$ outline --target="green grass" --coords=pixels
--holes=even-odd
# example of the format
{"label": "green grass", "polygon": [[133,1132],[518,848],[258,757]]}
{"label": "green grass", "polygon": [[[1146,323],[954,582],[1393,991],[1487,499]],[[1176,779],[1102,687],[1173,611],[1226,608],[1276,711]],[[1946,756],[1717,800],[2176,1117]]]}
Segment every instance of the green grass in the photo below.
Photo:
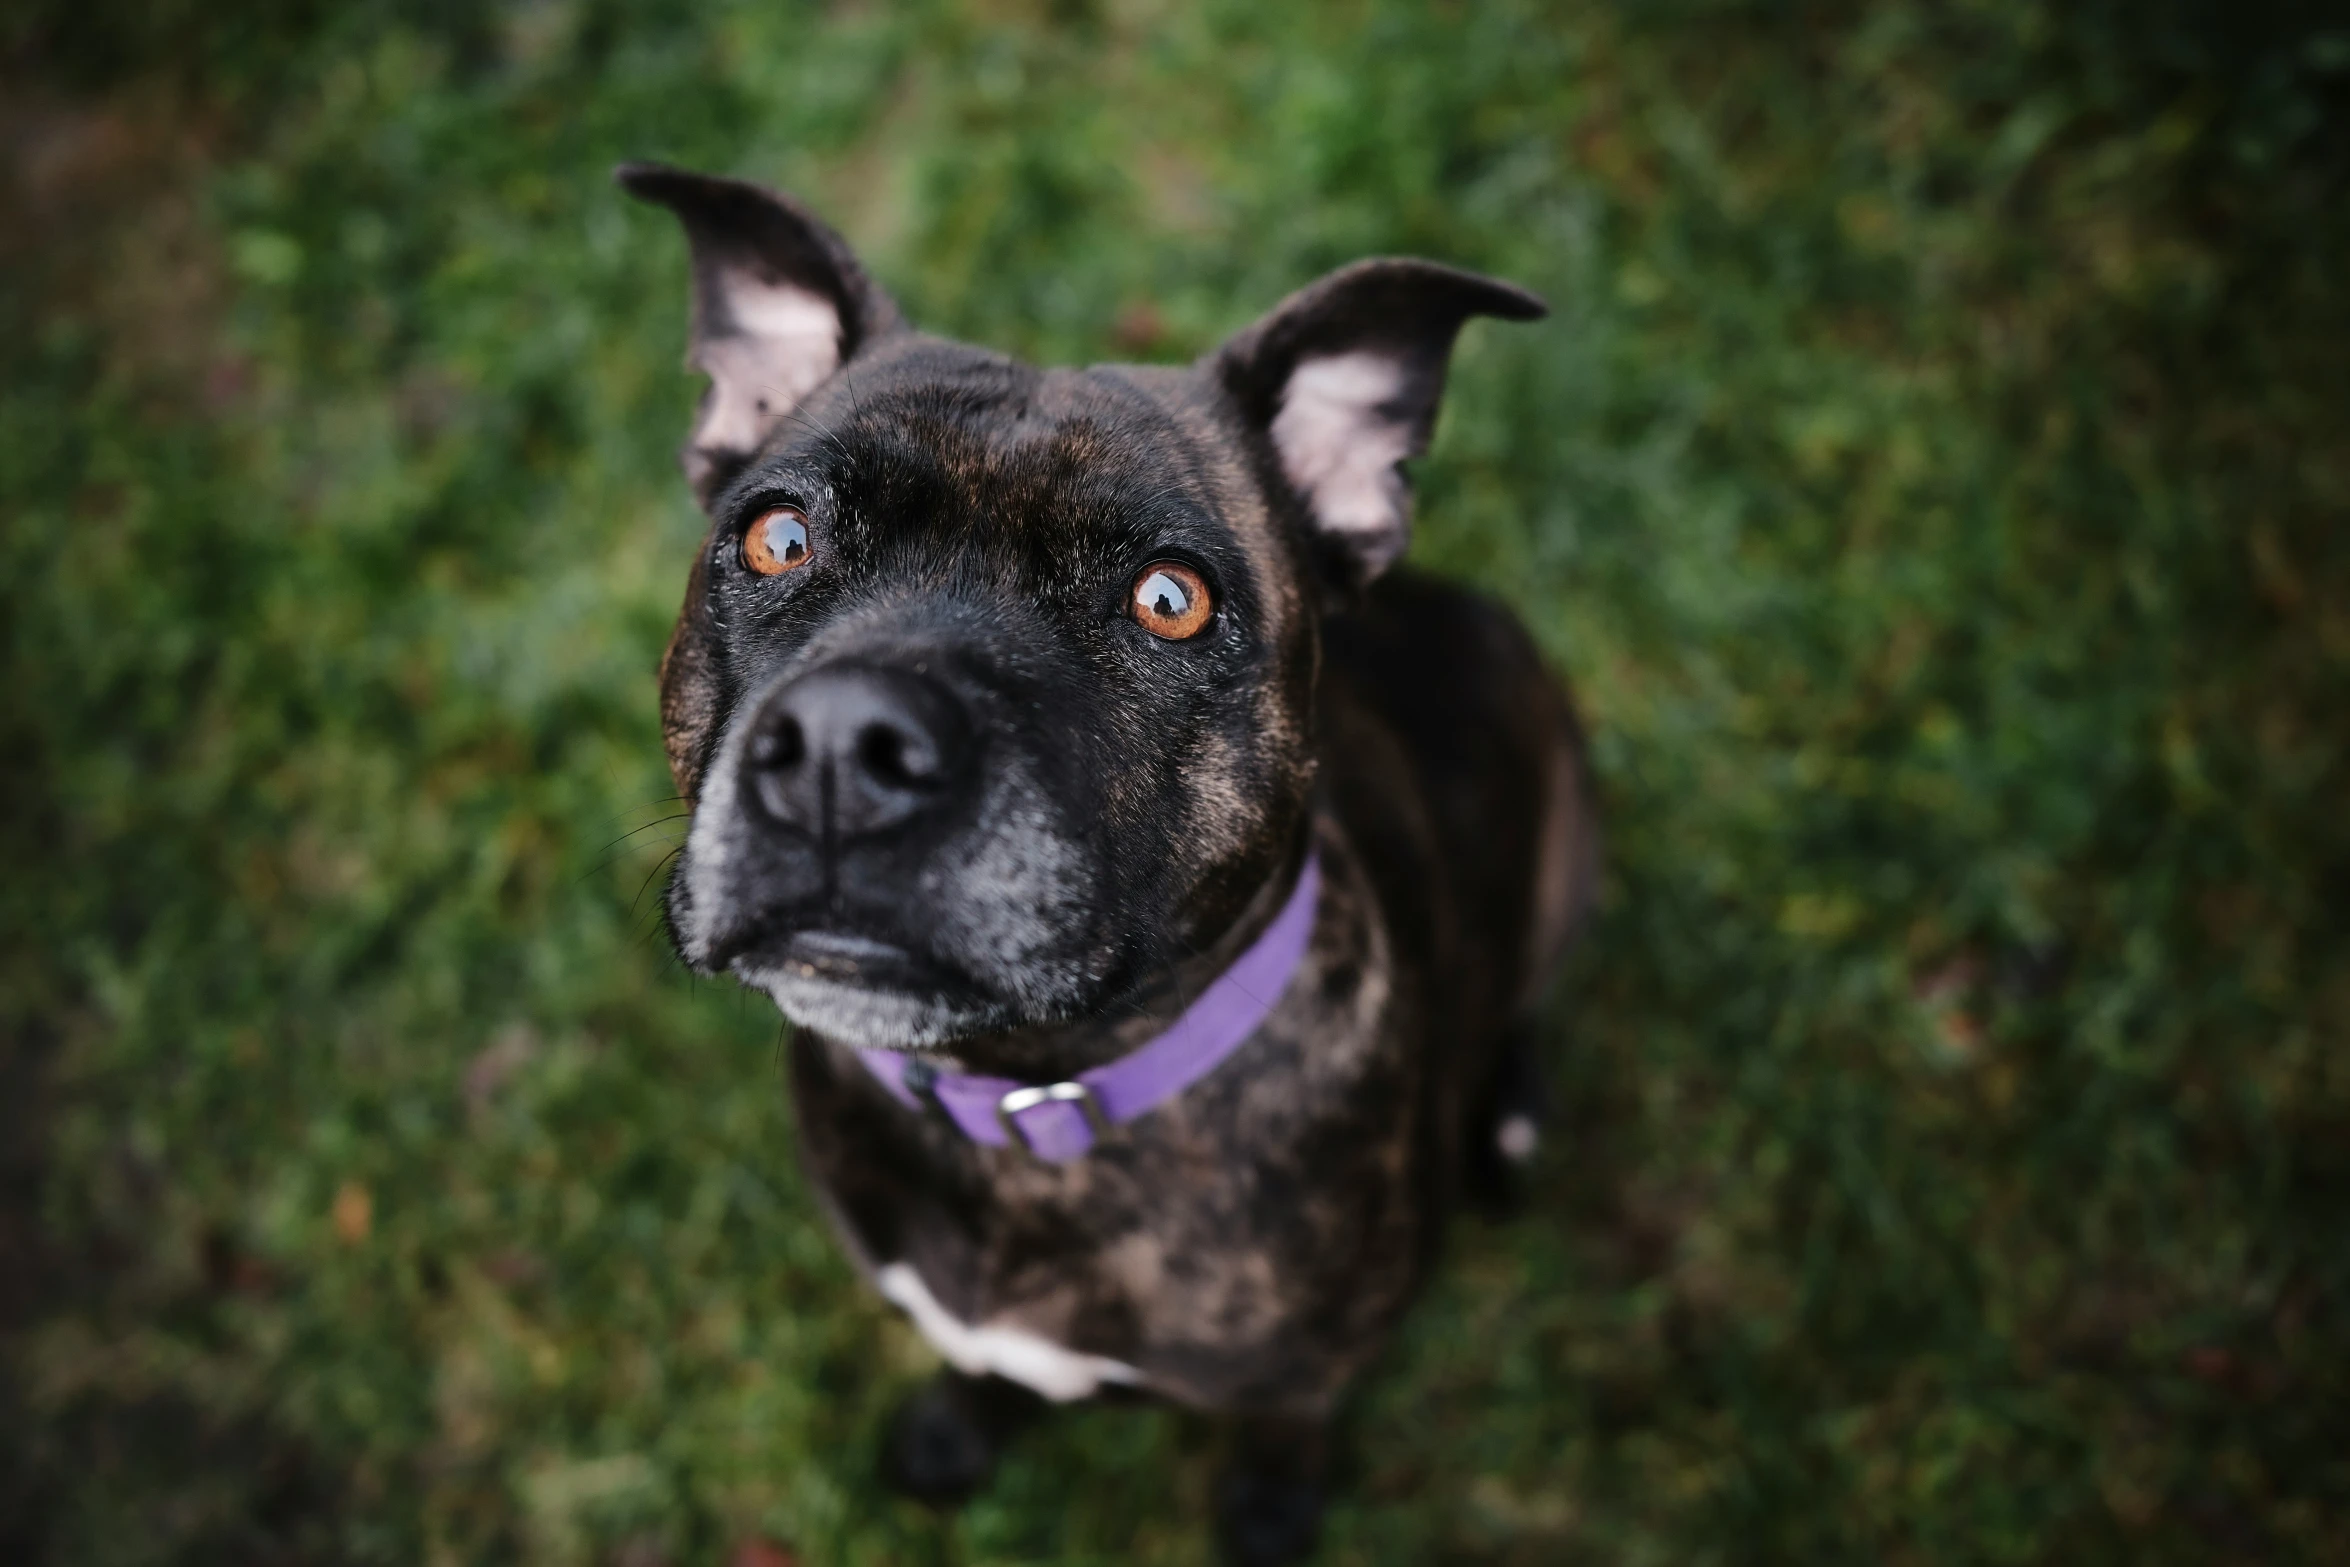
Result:
{"label": "green grass", "polygon": [[8,22],[0,408],[0,1027],[5,1027],[0,1543],[57,1561],[714,1562],[758,1534],[826,1563],[1197,1562],[1213,1434],[1172,1413],[1091,1409],[1051,1428],[954,1524],[880,1496],[868,1460],[881,1416],[930,1360],[835,1254],[794,1165],[770,1011],[669,963],[644,888],[674,836],[650,678],[698,531],[670,456],[687,414],[681,245],[605,182],[615,159],[650,155],[774,180],[831,213],[921,323],[1049,360],[1192,355],[1322,269],[1371,251],[1423,252],[1523,280],[1557,307],[1540,328],[1473,327],[1422,487],[1417,555],[1518,605],[1581,696],[1610,823],[1610,883],[1558,1016],[1562,1123],[1526,1219],[1459,1231],[1446,1274],[1362,1398],[1329,1563],[2324,1561],[2350,1524],[2350,114],[2350,36],[2274,4],[1493,5],[530,3],[119,7],[41,0]]}

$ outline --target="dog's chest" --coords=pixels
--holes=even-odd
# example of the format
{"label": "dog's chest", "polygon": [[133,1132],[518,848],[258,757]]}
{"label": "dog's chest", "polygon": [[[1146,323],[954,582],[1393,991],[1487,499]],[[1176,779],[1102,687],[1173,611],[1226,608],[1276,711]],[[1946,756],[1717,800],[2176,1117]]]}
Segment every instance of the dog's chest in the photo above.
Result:
{"label": "dog's chest", "polygon": [[1365,1090],[1388,1109],[1393,1138],[1334,1138],[1346,1151],[1304,1162],[1200,1157],[1202,1124],[1217,1107],[1212,1102],[1172,1112],[1157,1138],[1089,1156],[1097,1163],[1063,1189],[1015,1178],[976,1216],[929,1191],[901,1187],[888,1214],[858,1227],[877,1287],[950,1364],[970,1374],[1000,1374],[1057,1401],[1085,1397],[1107,1386],[1141,1386],[1188,1401],[1217,1404],[1253,1389],[1332,1380],[1361,1337],[1380,1330],[1409,1291],[1427,1214],[1404,1143],[1412,1132],[1410,1075],[1399,1069]]}

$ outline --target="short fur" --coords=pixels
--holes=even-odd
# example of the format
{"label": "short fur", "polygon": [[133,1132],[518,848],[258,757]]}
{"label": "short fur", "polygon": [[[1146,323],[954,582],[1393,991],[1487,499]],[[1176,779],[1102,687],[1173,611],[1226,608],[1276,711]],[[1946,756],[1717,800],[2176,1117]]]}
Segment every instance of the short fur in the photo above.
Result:
{"label": "short fur", "polygon": [[[668,907],[686,961],[767,990],[796,1023],[789,1066],[804,1158],[859,1266],[919,1308],[950,1347],[1033,1341],[1156,1395],[1296,1433],[1318,1430],[1409,1303],[1521,1064],[1506,1059],[1592,896],[1597,833],[1573,714],[1519,625],[1497,604],[1390,564],[1405,546],[1409,498],[1398,463],[1426,446],[1454,333],[1470,314],[1539,315],[1522,290],[1423,261],[1365,261],[1310,286],[1194,367],[1045,370],[911,331],[834,234],[786,199],[741,183],[632,164],[622,183],[681,215],[695,251],[694,360],[714,381],[684,461],[712,520],[661,675],[665,742],[695,819]],[[944,1120],[904,1109],[857,1062],[853,1046],[917,1051],[954,1068],[1050,1083],[1147,1041],[1250,942],[1285,898],[1310,842],[1325,878],[1309,955],[1256,1036],[1219,1070],[1065,1165],[971,1142]],[[763,814],[759,768],[812,674],[917,684],[946,756],[901,820],[859,835]],[[1319,1439],[1289,1441],[1279,1483],[1245,1464],[1222,1490],[1226,1547],[1238,1560],[1288,1560],[1310,1545]],[[903,1483],[942,1498],[966,1493],[1006,1424],[974,1387],[911,1407],[891,1464]],[[1214,586],[1216,619],[1190,642],[1160,642],[1124,612],[1138,570],[1178,559]],[[742,530],[777,503],[807,514],[810,562],[780,578],[742,567]],[[954,1466],[922,1479],[922,1452],[961,1454]],[[1092,1384],[1032,1376],[1049,1393]]]}

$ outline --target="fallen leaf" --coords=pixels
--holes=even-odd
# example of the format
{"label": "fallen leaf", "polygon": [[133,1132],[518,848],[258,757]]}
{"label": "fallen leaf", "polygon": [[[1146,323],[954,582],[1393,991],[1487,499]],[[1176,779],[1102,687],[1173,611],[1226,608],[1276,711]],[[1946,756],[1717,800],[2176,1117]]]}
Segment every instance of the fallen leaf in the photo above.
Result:
{"label": "fallen leaf", "polygon": [[346,1244],[356,1244],[366,1239],[372,1229],[373,1207],[371,1195],[366,1187],[356,1182],[347,1181],[337,1191],[331,1209],[332,1223],[337,1234]]}
{"label": "fallen leaf", "polygon": [[739,1542],[729,1558],[729,1567],[799,1567],[799,1558],[792,1550],[771,1540],[753,1537]]}

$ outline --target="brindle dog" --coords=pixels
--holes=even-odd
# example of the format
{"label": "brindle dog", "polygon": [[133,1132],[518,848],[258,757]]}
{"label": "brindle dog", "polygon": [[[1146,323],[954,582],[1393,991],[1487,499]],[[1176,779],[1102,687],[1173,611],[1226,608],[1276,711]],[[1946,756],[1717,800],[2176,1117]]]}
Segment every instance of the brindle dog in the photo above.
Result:
{"label": "brindle dog", "polygon": [[[901,1489],[950,1503],[982,1483],[1010,1429],[1042,1402],[1126,1387],[1238,1418],[1217,1521],[1232,1560],[1293,1561],[1311,1552],[1323,1497],[1323,1427],[1422,1282],[1453,1200],[1532,1145],[1527,1021],[1592,895],[1597,835],[1575,718],[1520,626],[1496,604],[1394,566],[1409,532],[1403,461],[1425,448],[1455,334],[1470,315],[1536,319],[1543,303],[1513,286],[1417,259],[1366,260],[1317,281],[1193,366],[1042,369],[913,330],[835,234],[789,199],[750,184],[633,164],[621,184],[679,217],[692,248],[691,362],[711,380],[682,459],[711,524],[660,676],[667,752],[693,820],[667,909],[684,960],[768,992],[795,1025],[789,1063],[804,1159],[853,1257],[956,1367],[900,1411],[883,1462]],[[950,1070],[1050,1085],[1150,1041],[1259,937],[1294,888],[1312,848],[1321,880],[1307,951],[1247,1043],[1208,1075],[1064,1163],[980,1141],[887,1091],[858,1050],[906,1052]]]}

